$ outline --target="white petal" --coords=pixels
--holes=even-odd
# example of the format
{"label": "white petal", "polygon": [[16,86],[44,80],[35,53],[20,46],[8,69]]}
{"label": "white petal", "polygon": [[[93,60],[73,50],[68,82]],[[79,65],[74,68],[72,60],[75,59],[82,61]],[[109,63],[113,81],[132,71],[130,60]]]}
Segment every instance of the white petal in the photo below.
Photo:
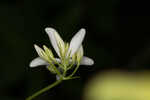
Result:
{"label": "white petal", "polygon": [[[38,57],[36,58],[31,61],[29,66],[31,67],[35,67],[43,65],[47,65],[48,67],[49,63],[44,60],[40,57]],[[55,60],[59,63],[62,61],[58,58],[55,58]]]}
{"label": "white petal", "polygon": [[83,46],[81,45],[77,52],[77,55],[80,57],[84,56],[83,55]]}
{"label": "white petal", "polygon": [[57,58],[54,59],[59,63],[61,63],[61,59]]}
{"label": "white petal", "polygon": [[35,67],[43,65],[48,65],[48,63],[46,61],[39,57],[36,58],[31,61],[29,66],[32,68]]}
{"label": "white petal", "polygon": [[80,65],[93,65],[94,63],[94,62],[91,58],[84,56],[83,55],[82,61],[81,59]]}
{"label": "white petal", "polygon": [[34,43],[34,47],[39,56],[43,55],[41,53],[42,49],[38,46],[35,44]]}
{"label": "white petal", "polygon": [[58,45],[59,43],[62,47],[62,50],[64,50],[65,46],[64,47],[64,43],[57,31],[55,29],[48,27],[49,28],[45,28],[46,33],[48,34],[50,41],[52,45],[59,57],[60,57],[60,54]]}
{"label": "white petal", "polygon": [[79,48],[80,47],[85,36],[85,29],[80,29],[79,32],[78,31],[72,39],[70,43],[69,50],[68,48],[68,53],[71,52],[70,54],[71,58],[72,56]]}

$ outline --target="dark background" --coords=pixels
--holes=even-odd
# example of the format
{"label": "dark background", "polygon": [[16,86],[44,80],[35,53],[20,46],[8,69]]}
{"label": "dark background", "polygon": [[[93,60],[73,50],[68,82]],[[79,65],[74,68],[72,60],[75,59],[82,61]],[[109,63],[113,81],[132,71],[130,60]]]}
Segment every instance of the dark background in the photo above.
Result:
{"label": "dark background", "polygon": [[81,66],[77,74],[81,75],[81,79],[66,81],[60,85],[45,93],[36,98],[35,100],[82,100],[83,89],[87,81],[91,76],[100,71],[114,69],[118,69],[130,71],[140,71],[144,69],[148,70],[150,65],[150,29],[149,2],[145,0],[140,1],[136,0],[24,0],[1,0],[0,3],[0,71],[0,100],[24,100],[28,96],[32,94],[51,83],[55,81],[55,76],[51,74],[43,67],[38,67],[33,69],[29,68],[29,63],[32,59],[36,57],[37,55],[33,47],[35,43],[41,46],[44,44],[52,48],[48,38],[44,31],[44,28],[49,26],[55,28],[60,34],[64,40],[70,41],[70,38],[82,27],[86,29],[87,33],[83,44],[86,55],[94,59],[95,63],[93,67],[85,66]]}

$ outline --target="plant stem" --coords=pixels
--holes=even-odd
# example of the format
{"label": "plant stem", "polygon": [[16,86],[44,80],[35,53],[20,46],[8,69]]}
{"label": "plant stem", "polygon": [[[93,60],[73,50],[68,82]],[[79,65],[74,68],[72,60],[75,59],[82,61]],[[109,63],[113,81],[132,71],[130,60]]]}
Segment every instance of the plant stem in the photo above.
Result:
{"label": "plant stem", "polygon": [[61,78],[60,80],[58,80],[52,84],[51,84],[48,86],[35,93],[27,98],[25,99],[27,100],[31,100],[41,94],[45,92],[54,87],[63,81],[62,80]]}
{"label": "plant stem", "polygon": [[76,68],[74,70],[71,75],[68,76],[71,77],[75,74],[79,67],[79,64],[77,64]]}

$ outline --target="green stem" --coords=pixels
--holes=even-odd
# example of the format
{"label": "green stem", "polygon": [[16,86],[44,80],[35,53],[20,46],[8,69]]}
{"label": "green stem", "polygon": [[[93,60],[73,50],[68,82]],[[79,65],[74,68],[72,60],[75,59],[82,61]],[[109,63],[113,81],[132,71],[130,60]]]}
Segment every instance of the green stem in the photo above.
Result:
{"label": "green stem", "polygon": [[72,73],[72,74],[68,76],[71,77],[75,74],[79,67],[80,63],[78,63],[76,67]]}
{"label": "green stem", "polygon": [[67,70],[71,69],[74,64],[73,62],[67,69]]}
{"label": "green stem", "polygon": [[61,78],[60,80],[58,80],[52,84],[51,84],[48,86],[35,93],[27,98],[25,99],[27,100],[31,100],[41,94],[45,92],[54,87],[63,81],[62,80]]}

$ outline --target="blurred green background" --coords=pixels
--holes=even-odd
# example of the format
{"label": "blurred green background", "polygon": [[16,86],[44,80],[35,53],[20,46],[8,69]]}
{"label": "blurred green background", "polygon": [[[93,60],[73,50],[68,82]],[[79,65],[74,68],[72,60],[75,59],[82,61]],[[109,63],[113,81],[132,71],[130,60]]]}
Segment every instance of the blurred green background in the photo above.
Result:
{"label": "blurred green background", "polygon": [[92,76],[99,72],[106,70],[117,69],[125,70],[131,72],[139,71],[143,70],[149,70],[150,62],[150,28],[149,3],[145,0],[141,1],[129,0],[23,0],[1,0],[0,3],[0,54],[0,100],[24,100],[28,96],[34,93],[40,89],[55,81],[55,76],[51,74],[43,67],[34,68],[34,69],[29,68],[29,63],[32,59],[36,57],[37,55],[33,47],[33,44],[43,45],[44,44],[52,48],[48,38],[44,31],[44,28],[49,26],[55,28],[60,34],[64,40],[70,41],[70,38],[82,27],[86,29],[87,33],[83,44],[84,48],[85,54],[86,55],[94,59],[95,63],[93,67],[81,66],[77,74],[81,75],[81,79],[67,81],[38,97],[34,100],[82,100],[83,88],[86,84],[88,79]]}

